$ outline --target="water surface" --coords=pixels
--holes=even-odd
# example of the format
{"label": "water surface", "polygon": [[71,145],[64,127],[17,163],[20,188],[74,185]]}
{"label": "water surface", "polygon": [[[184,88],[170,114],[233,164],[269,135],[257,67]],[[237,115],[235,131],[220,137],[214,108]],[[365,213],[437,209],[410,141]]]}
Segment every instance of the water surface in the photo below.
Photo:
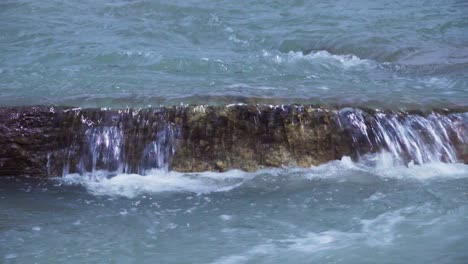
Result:
{"label": "water surface", "polygon": [[[1,0],[0,5],[0,106],[49,104],[88,107],[145,107],[149,105],[259,103],[303,103],[417,109],[468,107],[468,2],[463,0],[387,0],[257,1],[249,3],[241,1],[43,0]],[[449,263],[468,263],[468,166],[459,162],[446,132],[450,129],[466,144],[466,122],[455,125],[434,114],[425,119],[421,117],[378,119],[379,143],[392,153],[365,157],[353,163],[348,157],[316,167],[268,169],[252,173],[237,171],[183,174],[171,171],[164,156],[150,155],[144,176],[113,171],[92,170],[48,180],[18,179],[0,179],[0,262],[5,263]],[[119,135],[117,128],[91,128],[87,135],[91,159],[95,162],[103,150],[108,152],[120,144],[103,145],[101,134]],[[351,112],[351,125],[367,136],[364,122]],[[119,152],[109,162],[121,161]],[[404,156],[412,162],[398,162]]]}
{"label": "water surface", "polygon": [[255,102],[355,104],[377,107],[404,107],[409,108],[467,106],[468,98],[468,5],[466,1],[455,0],[443,1],[368,1],[258,1],[251,3],[224,1],[78,1],[16,1],[6,0],[0,3],[0,105],[37,104],[51,104],[93,107],[117,107],[188,103],[211,103]]}
{"label": "water surface", "polygon": [[0,253],[3,263],[86,263],[90,262],[109,263],[362,263],[465,263],[468,256],[466,245],[468,241],[468,165],[436,163],[406,167],[385,165],[384,158],[378,165],[372,166],[352,162],[348,157],[341,160],[308,169],[272,169],[251,173],[239,172],[187,174],[152,171],[146,176],[123,174],[96,182],[77,174],[50,181],[1,180],[0,211]]}

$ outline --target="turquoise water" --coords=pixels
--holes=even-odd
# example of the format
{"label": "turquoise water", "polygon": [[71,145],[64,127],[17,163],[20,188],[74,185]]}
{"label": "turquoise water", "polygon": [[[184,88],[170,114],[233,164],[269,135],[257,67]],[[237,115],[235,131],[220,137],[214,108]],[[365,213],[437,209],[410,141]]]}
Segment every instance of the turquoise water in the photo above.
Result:
{"label": "turquoise water", "polygon": [[[372,108],[407,108],[415,109],[468,107],[468,2],[463,0],[389,1],[203,1],[1,0],[0,5],[0,106],[49,104],[88,107],[139,107],[194,103],[224,104],[231,103],[311,103],[366,106]],[[19,179],[0,179],[0,263],[457,263],[468,263],[468,165],[458,162],[447,131],[452,128],[462,144],[468,142],[466,118],[453,126],[443,117],[386,118],[382,116],[377,130],[389,152],[352,161],[348,157],[316,167],[267,169],[252,173],[233,171],[222,173],[207,172],[187,174],[151,168],[142,175],[93,170],[93,175],[68,174],[49,180]],[[116,150],[95,141],[112,139],[119,143],[123,138],[100,135],[114,128],[103,128],[91,130],[88,143],[92,157]],[[349,125],[366,136],[365,122],[351,111]],[[152,163],[159,168],[169,168],[164,156],[154,154]],[[414,161],[402,165],[399,155]]]}
{"label": "turquoise water", "polygon": [[39,104],[52,104],[91,107],[117,107],[188,103],[211,103],[256,102],[357,104],[378,107],[397,107],[418,108],[468,106],[468,2],[460,0],[438,1],[258,1],[254,2],[210,1],[19,1],[3,0],[0,4],[0,105]]}
{"label": "turquoise water", "polygon": [[240,172],[185,174],[154,171],[145,176],[123,174],[99,182],[89,181],[79,175],[69,175],[62,179],[48,181],[0,180],[0,257],[4,263],[324,263],[466,263],[468,238],[468,166],[463,164],[445,164],[441,163],[406,167],[367,166],[355,163],[345,159],[309,169],[284,169],[266,170],[255,173]]}

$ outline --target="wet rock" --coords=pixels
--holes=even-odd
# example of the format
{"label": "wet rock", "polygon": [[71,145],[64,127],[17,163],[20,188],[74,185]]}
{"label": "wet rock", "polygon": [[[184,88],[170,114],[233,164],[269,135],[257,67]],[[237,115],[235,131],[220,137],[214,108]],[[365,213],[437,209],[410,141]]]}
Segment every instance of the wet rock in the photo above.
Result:
{"label": "wet rock", "polygon": [[[450,162],[454,159],[467,162],[466,117],[449,111],[438,113],[427,119],[422,119],[428,113],[413,113],[414,118],[408,119],[408,113],[382,113],[367,109],[346,108],[342,109],[327,108],[305,105],[244,105],[210,106],[180,106],[135,110],[131,109],[119,110],[83,109],[64,107],[52,108],[43,106],[33,107],[12,107],[0,108],[0,176],[26,176],[39,177],[58,176],[68,173],[80,173],[103,169],[113,171],[144,174],[146,169],[153,168],[169,169],[182,172],[221,171],[236,169],[251,171],[267,167],[297,166],[306,167],[338,159],[346,155],[356,159],[361,154],[389,149],[389,145],[383,137],[381,129],[388,129],[388,133],[396,133],[390,125],[394,123],[383,123],[379,118],[388,114],[388,120],[407,126],[411,133],[421,133],[420,141],[430,145],[433,137],[429,129],[423,133],[424,125],[442,126],[441,139],[451,146],[449,151],[441,152],[441,160]],[[401,144],[398,155],[407,160],[413,159],[412,149]],[[423,150],[429,152],[441,146],[435,145]],[[403,142],[397,135],[394,143]],[[433,122],[431,118],[439,118],[441,122]],[[449,139],[442,138],[445,133]]]}
{"label": "wet rock", "polygon": [[218,160],[215,164],[216,171],[217,170],[222,172],[225,171],[226,167],[224,163],[225,162],[219,161]]}

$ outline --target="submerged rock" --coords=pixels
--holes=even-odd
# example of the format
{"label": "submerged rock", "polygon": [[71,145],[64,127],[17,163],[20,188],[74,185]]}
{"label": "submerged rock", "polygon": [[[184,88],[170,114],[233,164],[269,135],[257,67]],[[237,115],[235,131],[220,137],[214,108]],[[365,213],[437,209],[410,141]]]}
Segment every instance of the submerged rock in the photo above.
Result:
{"label": "submerged rock", "polygon": [[136,110],[129,109],[121,110],[38,107],[14,107],[0,108],[0,176],[26,176],[37,177],[58,176],[70,173],[91,173],[102,169],[114,172],[123,172],[144,174],[146,169],[155,168],[184,172],[221,171],[236,169],[251,171],[266,167],[297,166],[304,167],[320,164],[346,156],[356,159],[363,154],[387,150],[403,162],[421,163],[434,161],[453,162],[459,161],[468,162],[467,137],[467,114],[442,111],[429,113],[379,112],[371,110],[351,108],[336,109],[302,105],[271,106],[267,105],[244,105],[210,106],[197,105],[155,108]]}

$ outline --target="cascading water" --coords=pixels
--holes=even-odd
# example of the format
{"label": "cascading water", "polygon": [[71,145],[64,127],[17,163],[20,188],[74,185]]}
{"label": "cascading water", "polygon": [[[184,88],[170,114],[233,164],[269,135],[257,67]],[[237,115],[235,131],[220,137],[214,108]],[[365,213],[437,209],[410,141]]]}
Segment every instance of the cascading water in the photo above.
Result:
{"label": "cascading water", "polygon": [[155,140],[145,147],[144,152],[139,171],[140,174],[144,175],[146,170],[154,168],[161,169],[167,172],[169,169],[169,165],[172,158],[175,152],[175,141],[177,130],[170,125],[165,123],[160,131],[157,132],[155,136]]}
{"label": "cascading water", "polygon": [[468,264],[468,0],[360,0],[274,1],[130,0],[0,0],[0,264],[36,263],[201,264],[350,264],[428,263],[447,264]]}
{"label": "cascading water", "polygon": [[[170,111],[164,108],[138,112],[121,112],[115,113],[103,111],[99,117],[93,117],[93,122],[87,117],[79,116],[81,124],[85,127],[82,143],[72,143],[69,148],[64,171],[64,176],[71,171],[86,175],[93,179],[98,171],[105,171],[107,176],[111,176],[123,173],[137,173],[141,175],[146,175],[149,169],[158,169],[168,173],[171,167],[173,158],[176,151],[176,139],[182,136],[181,126],[169,121]],[[366,154],[386,152],[390,153],[394,165],[420,164],[434,162],[454,163],[459,160],[460,153],[465,152],[464,147],[468,141],[467,132],[467,114],[463,113],[443,115],[435,112],[427,115],[413,114],[402,112],[374,112],[370,113],[356,108],[344,108],[331,114],[335,123],[341,130],[329,130],[333,133],[348,135],[352,142],[342,142],[350,145],[350,149],[364,164],[368,159]],[[279,113],[287,118],[292,108],[284,108]],[[275,112],[259,112],[258,115],[267,115]],[[75,169],[69,169],[75,158]],[[186,141],[186,144],[198,144],[193,141]],[[257,127],[263,125],[257,122],[253,125]],[[268,133],[272,133],[274,128],[269,128]],[[236,137],[234,132],[232,141]],[[208,133],[202,137],[209,137]],[[316,133],[313,129],[310,133]],[[204,155],[201,153],[193,155]]]}
{"label": "cascading water", "polygon": [[88,177],[92,180],[98,180],[98,176],[110,177],[123,173],[137,173],[145,176],[146,170],[157,169],[168,172],[171,159],[175,152],[175,141],[179,132],[175,125],[157,114],[148,116],[143,114],[127,113],[120,113],[98,118],[99,122],[90,121],[89,117],[78,114],[77,118],[83,128],[83,136],[76,136],[69,144],[64,159],[63,176],[75,172]]}
{"label": "cascading water", "polygon": [[[16,252],[24,252],[24,262],[28,262],[30,252],[41,252],[42,245],[47,245],[54,260],[57,248],[69,245],[61,260],[65,263],[73,250],[80,263],[84,254],[98,255],[106,241],[116,239],[115,231],[124,226],[132,227],[120,242],[129,248],[142,241],[142,251],[158,252],[157,256],[146,258],[148,263],[165,255],[165,244],[190,248],[201,243],[208,243],[207,252],[225,251],[226,258],[199,259],[198,263],[230,263],[240,259],[221,246],[223,241],[234,241],[254,263],[261,262],[268,255],[283,262],[305,263],[321,252],[324,259],[339,253],[347,260],[355,254],[359,257],[371,252],[386,250],[391,257],[397,248],[406,251],[421,240],[428,241],[445,256],[447,249],[464,254],[460,259],[466,259],[466,204],[468,166],[458,161],[467,162],[467,113],[445,114],[436,111],[430,114],[360,110],[355,108],[331,109],[308,106],[230,105],[225,107],[189,106],[135,110],[84,109],[51,113],[49,109],[35,109],[17,116],[6,114],[10,130],[0,127],[10,138],[0,137],[0,142],[17,141],[8,144],[16,165],[24,164],[26,168],[45,166],[49,176],[58,176],[63,171],[63,177],[55,178],[47,184],[0,186],[0,201],[12,199],[1,203],[1,212],[12,212],[22,221],[4,221],[10,231],[0,236],[6,257],[13,258]],[[0,171],[11,166],[0,152]],[[451,237],[440,250],[440,233]],[[42,153],[35,142],[52,143]],[[103,254],[102,260],[119,253],[122,246],[115,252]],[[42,212],[46,208],[51,208],[47,218],[41,218]],[[53,121],[46,127],[36,120]],[[245,245],[245,241],[259,238],[253,244]],[[308,253],[294,260],[298,252]],[[28,194],[18,195],[17,190],[24,190]],[[109,244],[107,250],[115,250],[115,245]],[[15,209],[17,204],[31,207]],[[14,190],[11,195],[5,195],[5,190]],[[17,239],[17,233],[29,239]],[[25,124],[30,126],[27,130],[20,129]],[[100,262],[90,258],[88,262]]]}
{"label": "cascading water", "polygon": [[124,138],[123,133],[119,127],[105,127],[91,127],[86,130],[85,135],[85,141],[80,161],[78,166],[78,171],[82,174],[90,172],[93,177],[98,169],[106,170],[109,172],[123,172],[124,167],[123,164],[125,159],[124,154]]}
{"label": "cascading water", "polygon": [[457,151],[455,142],[460,142],[462,146],[468,141],[467,130],[468,121],[466,113],[462,114],[451,114],[446,116],[435,113],[432,113],[425,117],[420,115],[401,113],[383,113],[379,112],[372,115],[364,113],[362,110],[356,109],[346,108],[339,111],[337,121],[341,127],[348,131],[351,135],[354,148],[358,155],[365,154],[360,152],[361,149],[369,150],[373,152],[378,152],[384,150],[390,152],[395,162],[401,164],[413,163],[420,164],[431,162],[442,162],[453,163],[458,161],[457,155]]}
{"label": "cascading water", "polygon": [[376,114],[376,121],[378,128],[377,139],[382,142],[385,142],[386,146],[395,157],[402,157],[406,154],[413,161],[418,164],[430,162],[442,161],[452,163],[457,161],[456,151],[452,142],[451,137],[455,136],[464,142],[464,135],[460,135],[457,127],[461,121],[457,116],[453,116],[449,117],[432,114],[426,117],[408,115],[400,119],[395,115],[386,116],[383,114]]}

